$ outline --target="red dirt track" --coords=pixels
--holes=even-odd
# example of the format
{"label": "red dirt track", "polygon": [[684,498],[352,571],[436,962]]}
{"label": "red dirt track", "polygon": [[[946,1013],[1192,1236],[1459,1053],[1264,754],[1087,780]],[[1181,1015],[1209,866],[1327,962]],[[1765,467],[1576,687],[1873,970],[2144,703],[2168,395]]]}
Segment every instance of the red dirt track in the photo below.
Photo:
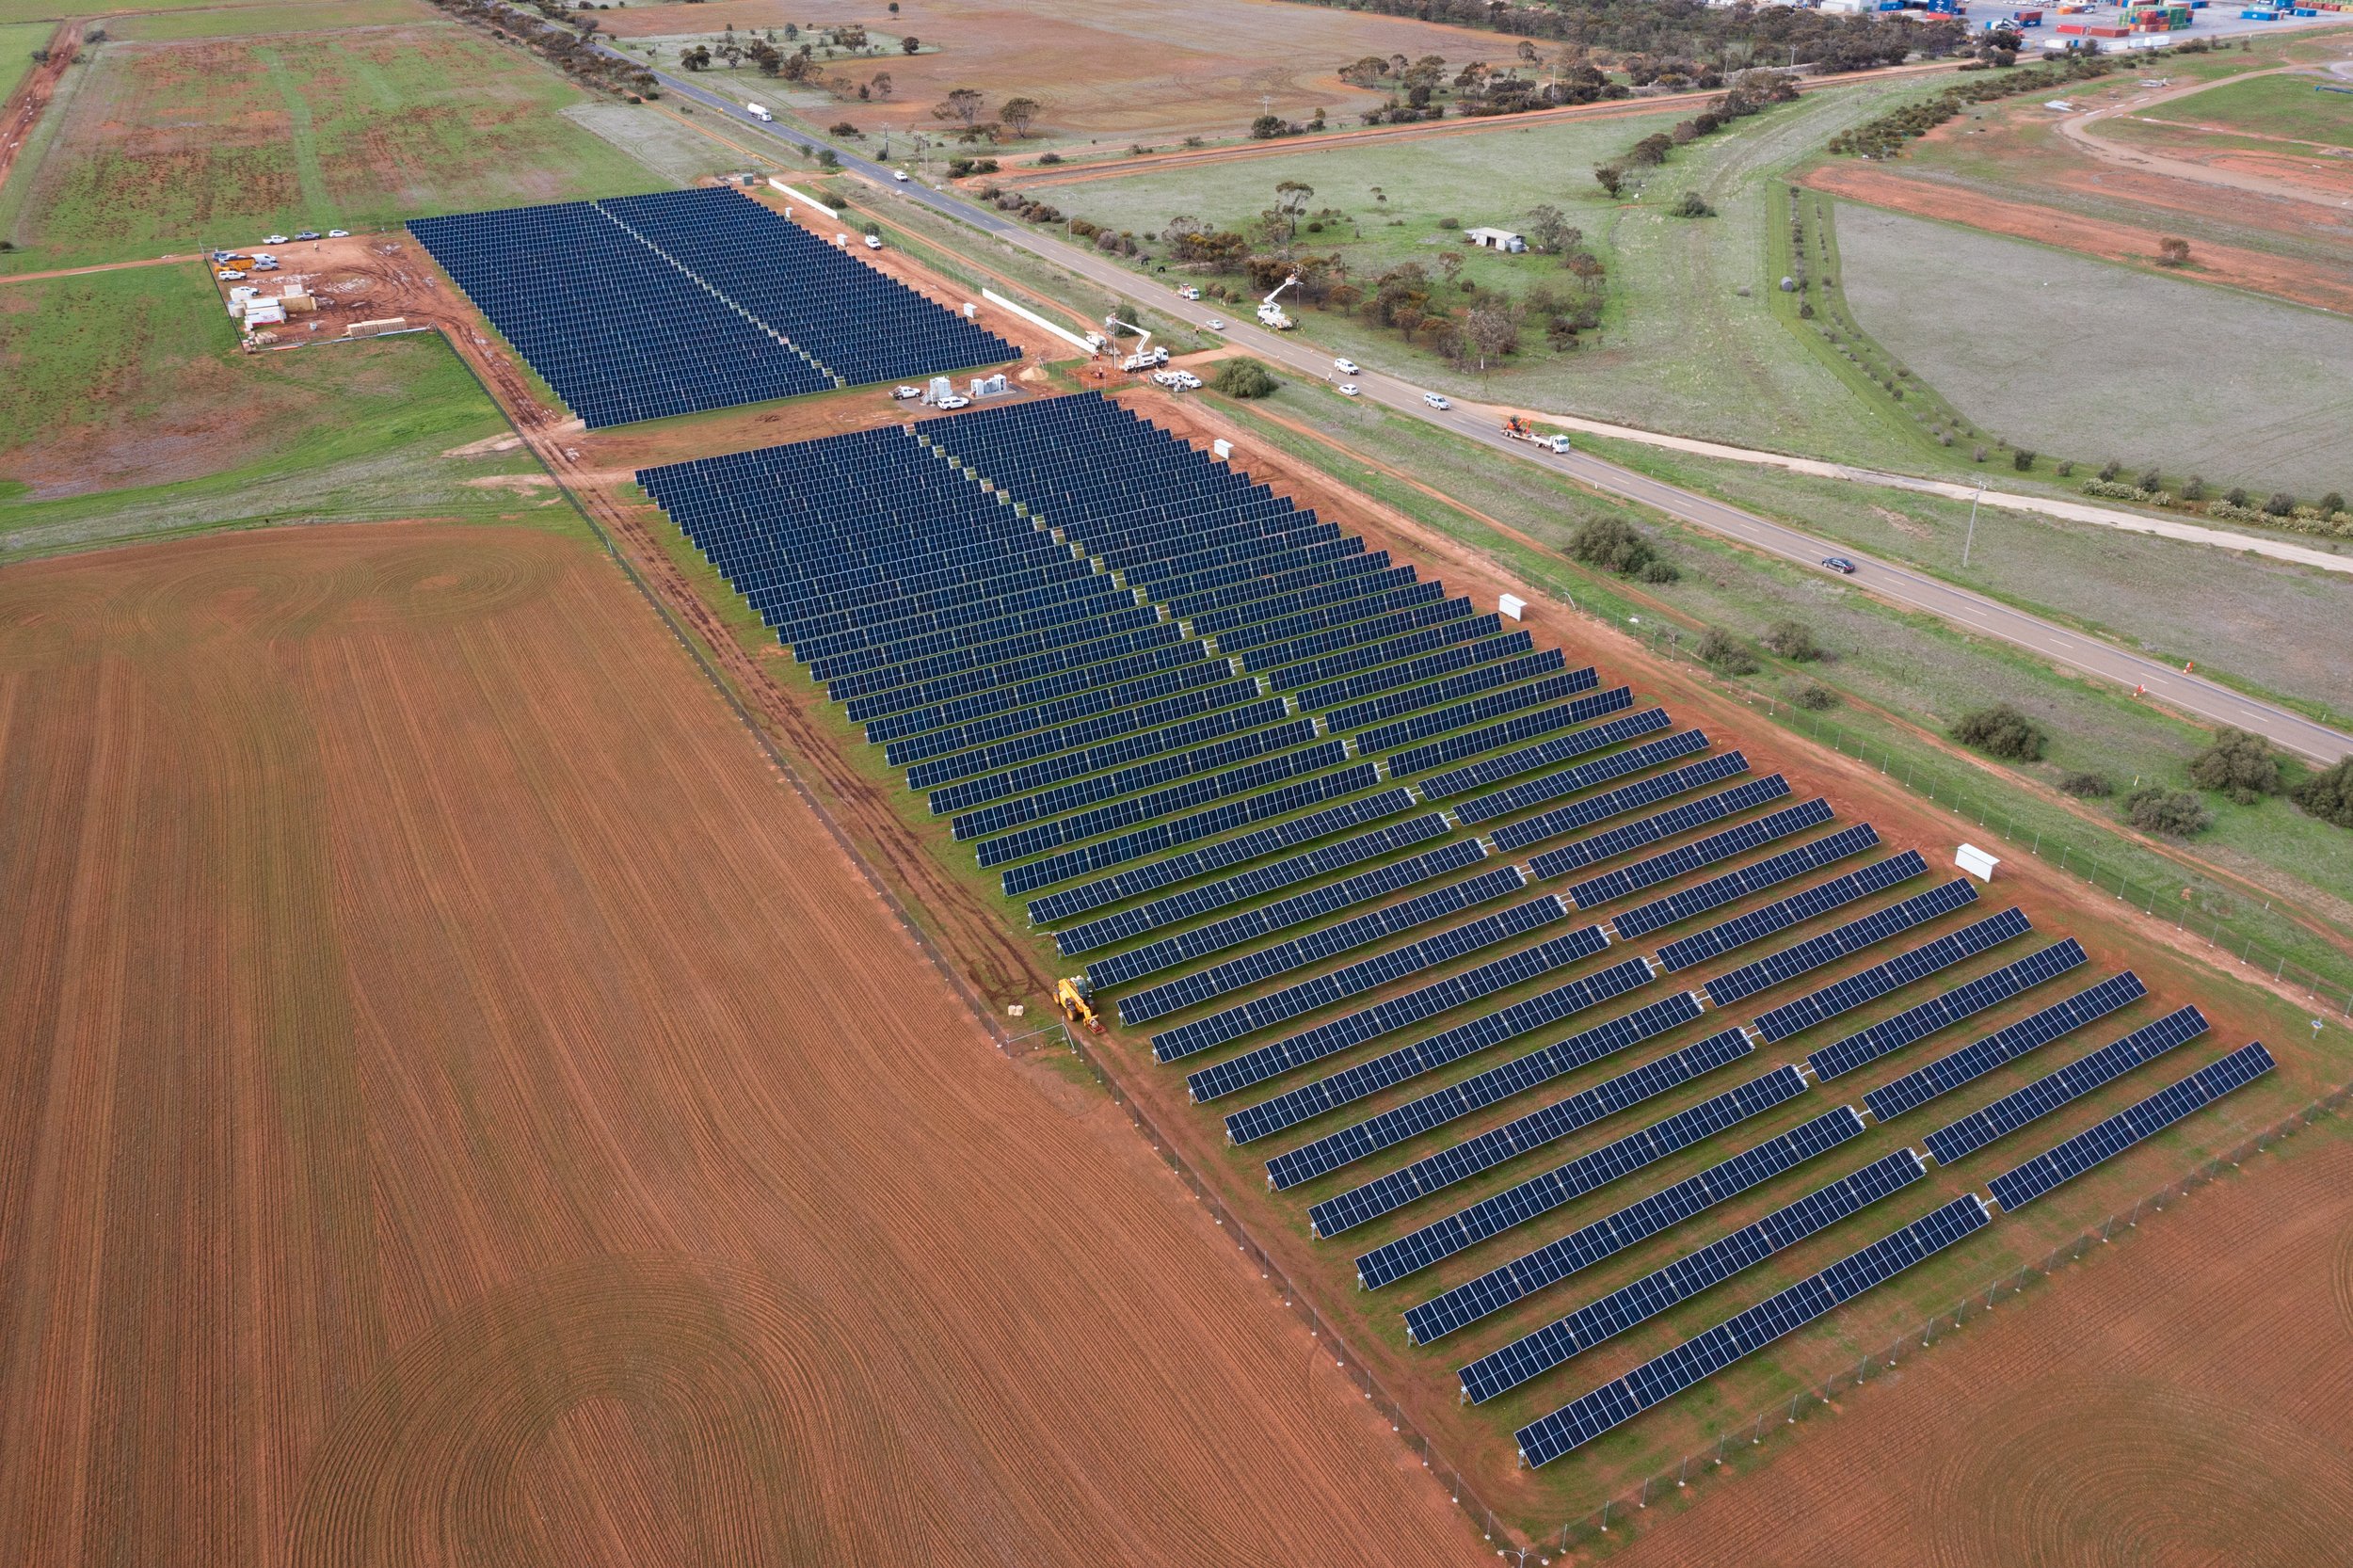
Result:
{"label": "red dirt track", "polygon": [[47,45],[49,56],[5,101],[0,101],[0,184],[4,184],[79,48],[83,25],[77,21],[61,22]]}
{"label": "red dirt track", "polygon": [[1155,1563],[1441,1562],[1474,1554],[1461,1517],[1097,1091],[999,1054],[609,563],[583,543],[537,531],[391,526],[234,536],[12,568],[0,589],[0,1560],[24,1564]]}
{"label": "red dirt track", "polygon": [[1815,1421],[1836,1426],[1791,1448],[1765,1475],[1703,1492],[1689,1510],[1638,1530],[1630,1560],[1647,1568],[1891,1562],[1929,1568],[2303,1568],[2343,1560],[2353,1533],[2353,1144],[2326,1124],[2248,1165],[2244,1178],[2205,1189],[1976,1325]]}

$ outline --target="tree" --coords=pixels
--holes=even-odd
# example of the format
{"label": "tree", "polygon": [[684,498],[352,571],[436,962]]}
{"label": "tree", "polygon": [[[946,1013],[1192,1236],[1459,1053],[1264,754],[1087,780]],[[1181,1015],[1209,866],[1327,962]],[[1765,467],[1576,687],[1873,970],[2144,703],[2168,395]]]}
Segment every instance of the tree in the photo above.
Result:
{"label": "tree", "polygon": [[2080,798],[2106,797],[2113,792],[2113,783],[2105,773],[2089,770],[2072,770],[2062,774],[2058,786],[2064,793]]}
{"label": "tree", "polygon": [[1484,371],[1491,361],[1515,351],[1518,341],[1518,326],[1508,312],[1482,307],[1470,312],[1463,330],[1463,337],[1477,358],[1477,369]]}
{"label": "tree", "polygon": [[1557,255],[1582,242],[1581,230],[1571,224],[1562,211],[1553,204],[1541,204],[1530,211],[1523,222],[1528,235],[1538,250]]}
{"label": "tree", "polygon": [[1695,645],[1694,651],[1701,661],[1720,673],[1735,676],[1753,674],[1758,666],[1754,657],[1739,640],[1720,628],[1711,626],[1705,631]]}
{"label": "tree", "polygon": [[2124,819],[2137,829],[2175,838],[2188,838],[2206,829],[2214,820],[2196,796],[2185,791],[2169,791],[2158,786],[2146,786],[2129,792],[2122,803]]}
{"label": "tree", "polygon": [[2353,829],[2353,756],[2349,756],[2328,769],[2314,774],[2288,791],[2290,800],[2307,814],[2342,828]]}
{"label": "tree", "polygon": [[711,66],[712,53],[707,45],[698,44],[680,56],[680,63],[686,69],[693,72],[703,72]]}
{"label": "tree", "polygon": [[2181,267],[2188,264],[2191,253],[2189,243],[2185,239],[2169,236],[2159,239],[2159,264],[2170,267]]}
{"label": "tree", "polygon": [[973,125],[984,104],[984,97],[978,90],[968,88],[959,88],[951,91],[931,112],[933,118],[944,121],[956,121],[968,128]]}
{"label": "tree", "polygon": [[1272,139],[1285,134],[1285,123],[1280,117],[1268,113],[1256,118],[1251,124],[1249,135],[1254,139]]}
{"label": "tree", "polygon": [[1344,315],[1352,313],[1354,307],[1362,301],[1365,296],[1363,289],[1353,283],[1341,283],[1334,287],[1327,296],[1327,302],[1339,309]]}
{"label": "tree", "polygon": [[2214,742],[2192,757],[2187,767],[2189,781],[2200,789],[2228,793],[2237,804],[2251,805],[2264,796],[2280,793],[2284,788],[2279,761],[2260,736],[2227,726],[2218,731]]}
{"label": "tree", "polygon": [[1415,331],[1429,319],[1419,308],[1408,307],[1392,312],[1391,321],[1410,345]]}
{"label": "tree", "polygon": [[739,68],[745,53],[743,47],[730,39],[716,51],[717,55],[726,61],[728,69]]}
{"label": "tree", "polygon": [[1031,125],[1042,110],[1043,105],[1032,98],[1017,96],[1007,100],[1000,107],[999,119],[1018,137],[1027,137]]}
{"label": "tree", "polygon": [[877,101],[888,101],[893,96],[894,85],[890,72],[881,71],[873,76],[869,84],[872,98]]}
{"label": "tree", "polygon": [[901,49],[904,55],[911,56],[919,52],[920,45],[919,38],[911,34],[904,37],[901,41]]}
{"label": "tree", "polygon": [[1306,211],[1308,202],[1315,191],[1312,186],[1297,180],[1285,179],[1274,186],[1276,200],[1275,213],[1285,221],[1287,238],[1295,238],[1300,216]]}
{"label": "tree", "polygon": [[1834,692],[1817,682],[1808,681],[1797,689],[1792,697],[1797,706],[1811,711],[1823,711],[1834,706],[1838,699]]}
{"label": "tree", "polygon": [[1625,576],[1636,576],[1656,560],[1656,551],[1647,536],[1632,524],[1621,519],[1607,516],[1590,518],[1578,525],[1567,542],[1570,553],[1575,560]]}
{"label": "tree", "polygon": [[2295,509],[2295,497],[2288,491],[2274,492],[2265,503],[2263,509],[2266,515],[2278,518],[2291,517]]}
{"label": "tree", "polygon": [[1612,162],[1595,166],[1593,171],[1594,179],[1610,198],[1619,198],[1625,184],[1625,174],[1622,165]]}
{"label": "tree", "polygon": [[1278,389],[1280,383],[1265,364],[1254,359],[1237,358],[1223,361],[1209,382],[1215,391],[1239,399],[1253,399],[1266,396]]}
{"label": "tree", "polygon": [[2030,449],[2019,448],[2013,451],[2012,459],[2014,469],[2019,472],[2031,472],[2037,454]]}
{"label": "tree", "polygon": [[1958,741],[1996,758],[2024,761],[2040,760],[2047,744],[2047,733],[2030,718],[2009,704],[2002,703],[1967,712],[1952,727],[1951,735]]}
{"label": "tree", "polygon": [[1825,653],[1809,625],[1793,619],[1781,619],[1771,624],[1761,640],[1766,648],[1778,656],[1797,662],[1814,662],[1822,659]]}
{"label": "tree", "polygon": [[1673,216],[1689,218],[1712,216],[1715,211],[1705,200],[1697,190],[1686,190],[1670,211]]}
{"label": "tree", "polygon": [[1628,161],[1640,167],[1654,167],[1664,163],[1673,148],[1673,140],[1665,134],[1654,134],[1639,140],[1628,151],[1626,156]]}

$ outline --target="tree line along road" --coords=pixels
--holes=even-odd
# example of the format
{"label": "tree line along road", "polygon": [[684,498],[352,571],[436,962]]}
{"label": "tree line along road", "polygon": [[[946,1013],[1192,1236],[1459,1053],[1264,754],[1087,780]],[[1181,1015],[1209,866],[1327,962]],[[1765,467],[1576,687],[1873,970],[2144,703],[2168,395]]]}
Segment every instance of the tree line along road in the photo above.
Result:
{"label": "tree line along road", "polygon": [[[2144,691],[2153,700],[2207,722],[2245,729],[2322,765],[2353,754],[2353,736],[2204,678],[2055,624],[2000,601],[1580,452],[1561,456],[1501,436],[1504,408],[1460,400],[1442,412],[1423,403],[1425,389],[1385,373],[1368,372],[1352,377],[1365,398],[1483,444],[1511,459],[1532,462],[1765,552],[1809,566],[1835,553],[1856,564],[1854,584],[1886,600],[1933,614],[1968,632],[2008,642],[2058,665]],[[889,167],[833,148],[843,169],[874,184],[883,193],[909,200],[1025,248],[1072,274],[1206,331],[1212,310],[1175,296],[1109,260],[919,181],[897,182]],[[1236,345],[1306,378],[1328,378],[1332,360],[1322,350],[1238,320],[1221,334]],[[760,121],[743,106],[679,77],[655,72],[664,88],[752,131],[801,147],[825,150],[826,144],[786,126]]]}

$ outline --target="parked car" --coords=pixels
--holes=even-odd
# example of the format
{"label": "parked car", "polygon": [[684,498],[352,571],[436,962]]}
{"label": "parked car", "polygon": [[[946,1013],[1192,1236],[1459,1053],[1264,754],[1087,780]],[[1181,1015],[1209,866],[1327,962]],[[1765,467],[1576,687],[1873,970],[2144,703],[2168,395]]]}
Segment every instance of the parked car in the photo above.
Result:
{"label": "parked car", "polygon": [[966,395],[954,394],[941,400],[937,406],[943,409],[951,410],[959,409],[969,406],[971,399]]}
{"label": "parked car", "polygon": [[1201,290],[1195,285],[1183,285],[1176,289],[1177,296],[1186,299],[1197,301],[1201,296]]}
{"label": "parked car", "polygon": [[883,248],[883,241],[878,234],[870,233],[864,236],[864,244],[867,248],[876,250]]}
{"label": "parked car", "polygon": [[1446,410],[1451,408],[1450,400],[1443,394],[1433,392],[1424,392],[1423,397],[1426,404],[1433,409]]}
{"label": "parked car", "polygon": [[328,232],[327,237],[335,238],[348,237],[350,232],[341,229],[330,229]]}
{"label": "parked car", "polygon": [[255,262],[252,270],[258,272],[264,272],[276,270],[280,269],[280,264],[274,260],[266,259],[262,259]]}
{"label": "parked car", "polygon": [[211,255],[211,261],[216,265],[230,262],[237,253],[226,250],[215,250]]}
{"label": "parked car", "polygon": [[1359,366],[1353,361],[1345,358],[1335,359],[1334,364],[1335,368],[1343,374],[1352,376],[1359,374]]}
{"label": "parked car", "polygon": [[1857,567],[1850,559],[1841,556],[1831,556],[1823,559],[1820,564],[1832,570],[1844,574],[1852,575],[1858,570]]}
{"label": "parked car", "polygon": [[920,398],[922,394],[921,390],[912,386],[902,385],[894,388],[890,395],[895,399],[904,400]]}
{"label": "parked car", "polygon": [[216,269],[216,275],[218,280],[232,281],[241,280],[247,276],[245,272],[232,268],[222,267]]}
{"label": "parked car", "polygon": [[1226,323],[1221,318],[1211,317],[1205,324],[1208,329],[1221,332],[1226,329]]}
{"label": "parked car", "polygon": [[1353,397],[1359,395],[1360,389],[1353,383],[1342,383],[1337,390],[1343,395]]}
{"label": "parked car", "polygon": [[294,237],[297,241],[316,241],[323,237],[320,232],[314,230],[305,229],[297,232]]}
{"label": "parked car", "polygon": [[274,245],[288,243],[288,236],[281,233],[277,233],[266,236],[265,243]]}

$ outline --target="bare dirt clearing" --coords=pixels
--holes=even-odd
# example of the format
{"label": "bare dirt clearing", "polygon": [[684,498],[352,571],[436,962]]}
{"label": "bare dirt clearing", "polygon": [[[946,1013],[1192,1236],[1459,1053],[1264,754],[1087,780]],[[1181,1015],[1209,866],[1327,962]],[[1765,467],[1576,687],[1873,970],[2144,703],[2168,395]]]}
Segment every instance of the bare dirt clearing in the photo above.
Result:
{"label": "bare dirt clearing", "polygon": [[999,1057],[618,577],[583,542],[544,533],[407,528],[243,536],[14,568],[0,586],[0,1555],[18,1562],[353,1563],[708,1561],[799,1563],[1468,1560],[1463,1523],[1103,1099]]}

